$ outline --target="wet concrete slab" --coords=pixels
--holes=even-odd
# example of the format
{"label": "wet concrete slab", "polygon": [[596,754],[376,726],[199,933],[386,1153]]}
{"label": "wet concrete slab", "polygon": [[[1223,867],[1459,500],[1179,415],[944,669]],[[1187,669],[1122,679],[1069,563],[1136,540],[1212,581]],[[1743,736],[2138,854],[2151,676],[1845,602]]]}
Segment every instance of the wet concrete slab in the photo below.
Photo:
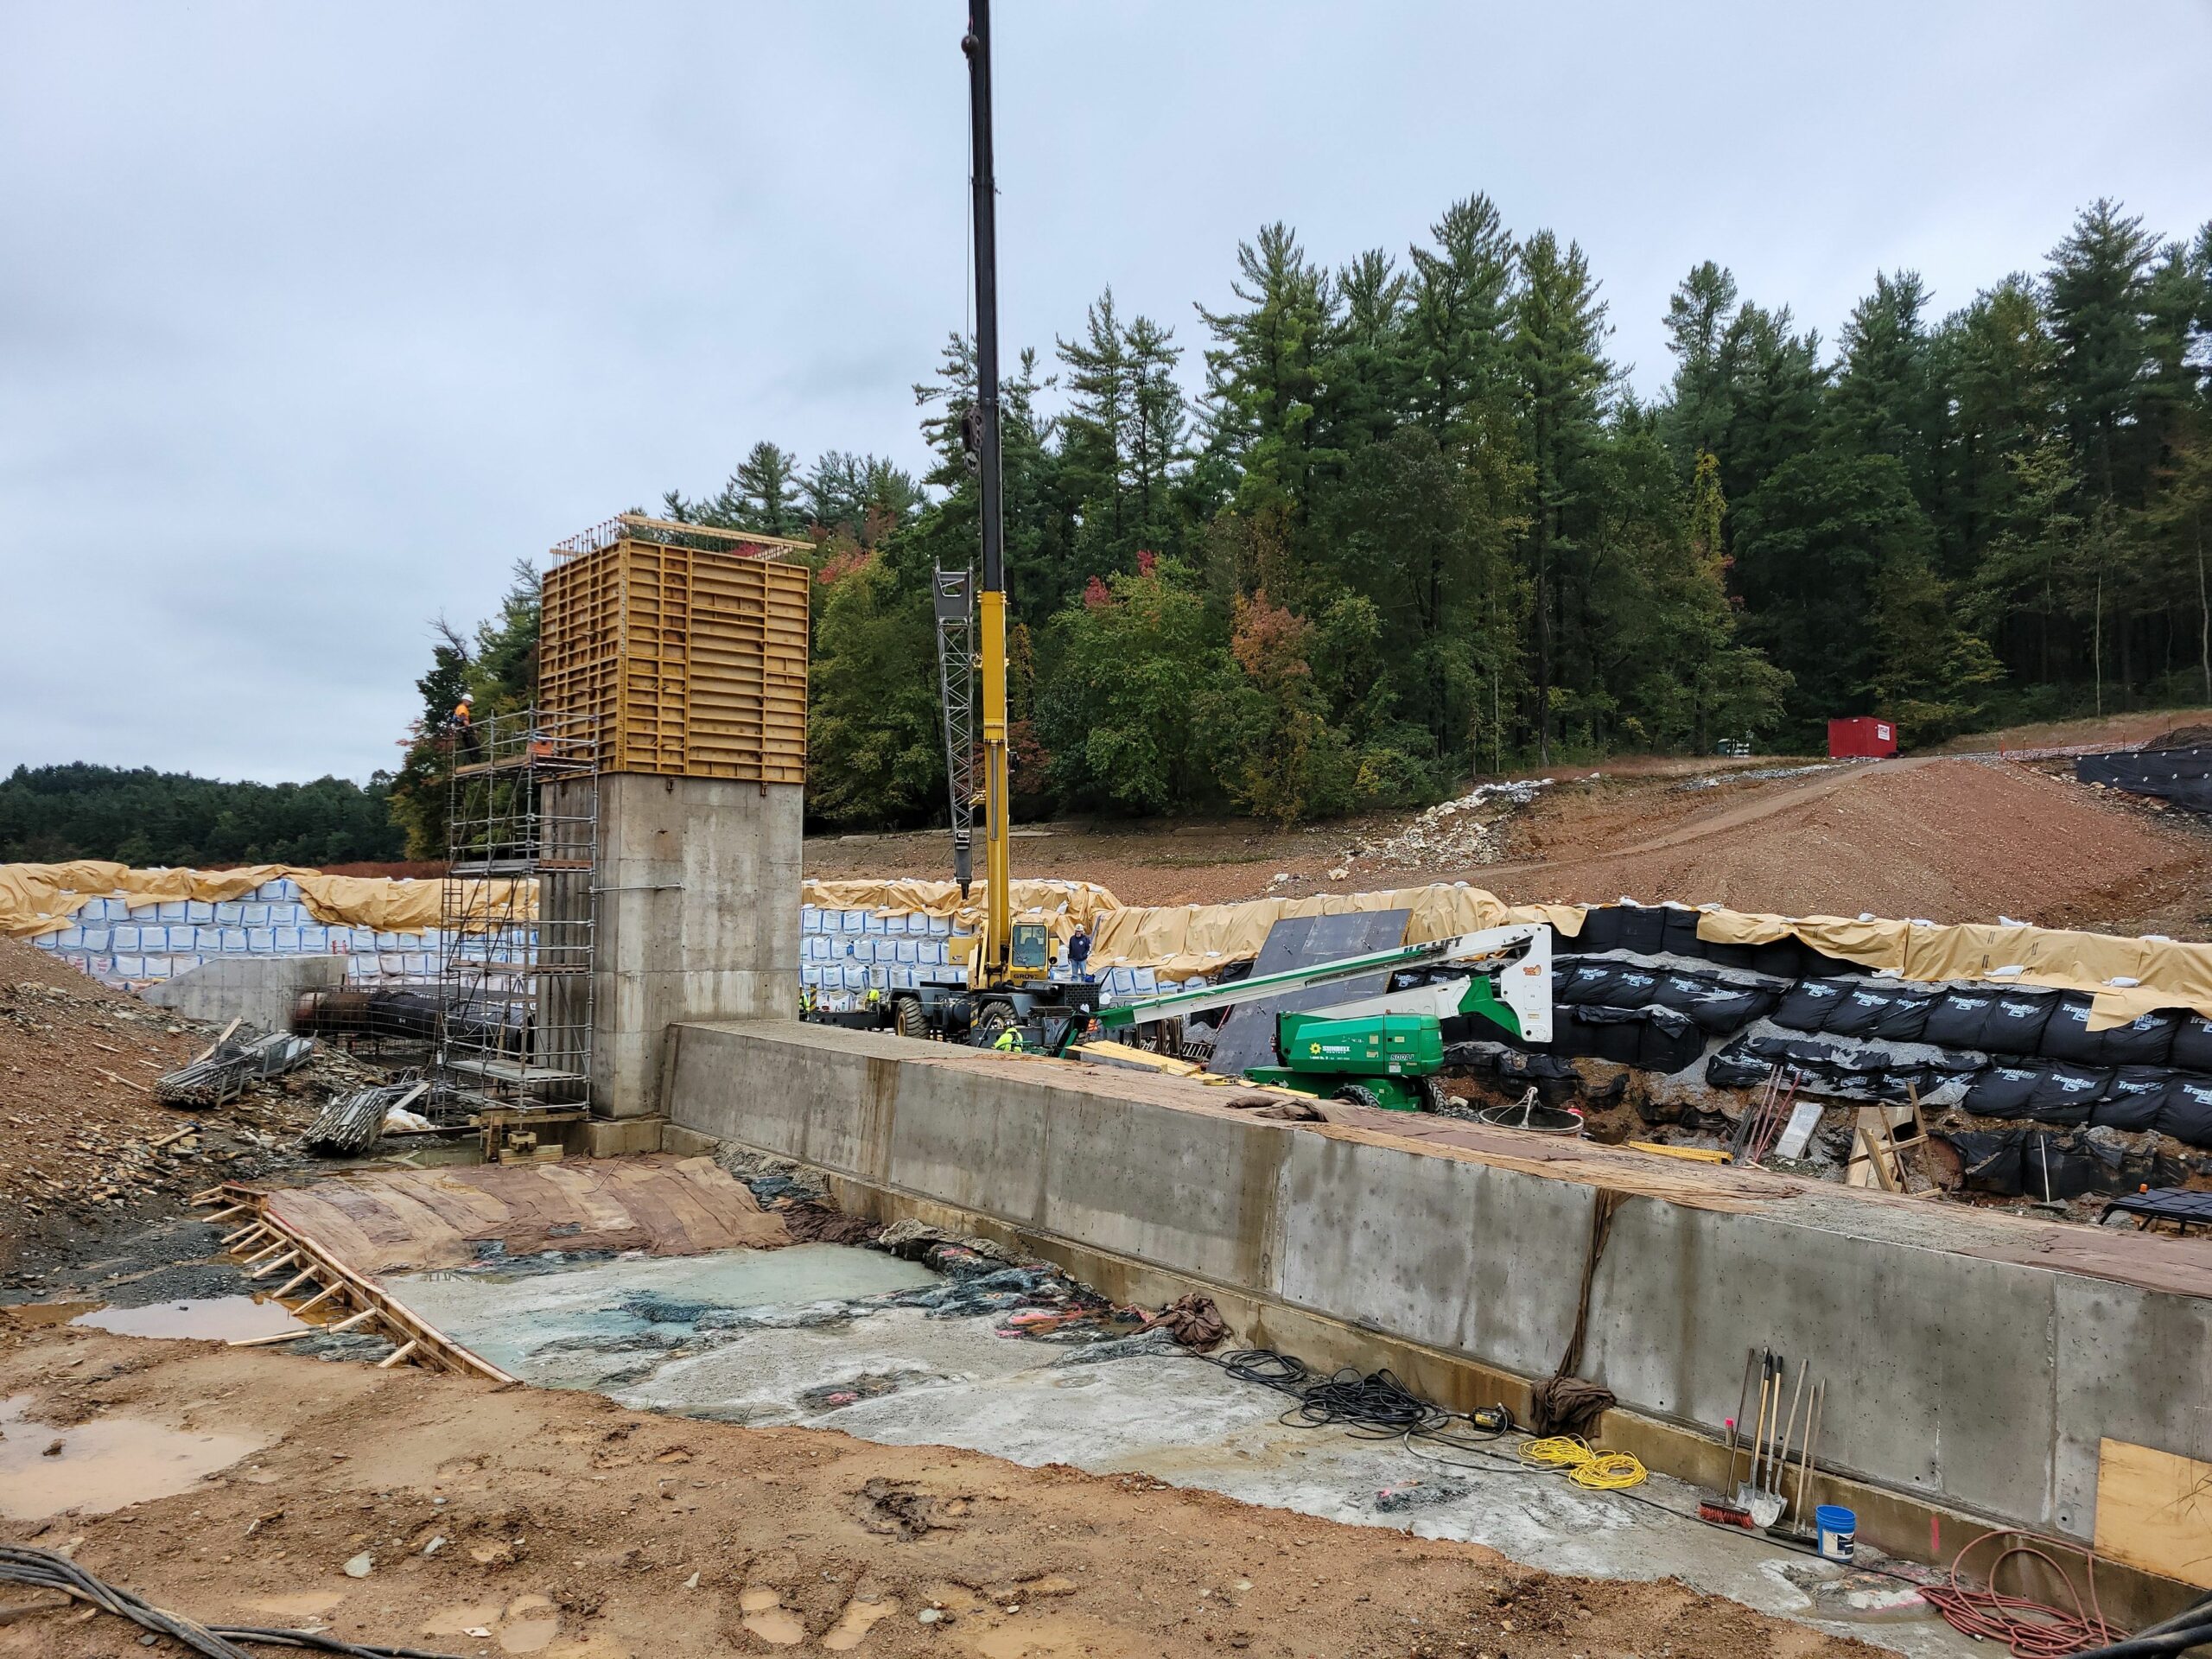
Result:
{"label": "wet concrete slab", "polygon": [[1591,1491],[1518,1462],[1510,1439],[1475,1452],[1284,1425],[1285,1398],[1192,1356],[1127,1353],[1130,1343],[1061,1345],[1009,1335],[1003,1319],[904,1304],[943,1281],[925,1268],[854,1246],[810,1245],[667,1261],[615,1260],[548,1274],[443,1273],[394,1281],[394,1290],[450,1333],[532,1383],[599,1390],[626,1405],[751,1424],[797,1424],[838,1430],[880,1444],[957,1446],[1033,1466],[1060,1462],[1098,1474],[1132,1473],[1332,1520],[1490,1545],[1516,1561],[1556,1572],[1627,1580],[1680,1576],[1698,1588],[1928,1659],[1968,1653],[1971,1645],[1929,1612],[1877,1624],[1819,1618],[1813,1587],[1836,1570],[1774,1544],[1698,1522],[1694,1489],[1659,1476],[1630,1492]]}

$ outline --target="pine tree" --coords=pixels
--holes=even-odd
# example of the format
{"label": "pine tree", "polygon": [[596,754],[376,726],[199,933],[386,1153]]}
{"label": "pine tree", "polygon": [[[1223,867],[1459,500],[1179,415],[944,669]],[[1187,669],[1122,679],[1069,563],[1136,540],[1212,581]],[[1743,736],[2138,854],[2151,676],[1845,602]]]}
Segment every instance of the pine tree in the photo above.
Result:
{"label": "pine tree", "polygon": [[1481,425],[1484,414],[1504,391],[1511,372],[1507,345],[1517,250],[1493,202],[1479,194],[1452,204],[1431,230],[1433,248],[1414,247],[1406,339],[1412,374],[1411,413],[1446,444],[1465,440]]}
{"label": "pine tree", "polygon": [[1732,404],[1723,351],[1739,299],[1738,285],[1731,272],[1708,259],[1693,269],[1671,295],[1666,320],[1669,348],[1677,361],[1665,424],[1679,454],[1688,458],[1715,457],[1714,488],[1719,488],[1717,453],[1725,441]]}
{"label": "pine tree", "polygon": [[1538,764],[1550,764],[1559,565],[1576,551],[1586,483],[1581,465],[1599,444],[1603,400],[1614,372],[1603,353],[1605,308],[1580,246],[1570,242],[1563,251],[1550,231],[1531,237],[1521,253],[1522,278],[1514,308],[1513,355],[1522,411],[1522,448],[1531,468],[1534,488],[1525,556],[1535,589]]}
{"label": "pine tree", "polygon": [[1843,358],[1830,403],[1838,440],[1863,453],[1890,454],[1902,462],[1923,508],[1934,505],[1941,420],[1933,382],[1930,343],[1921,318],[1928,295],[1917,272],[1900,271],[1893,275],[1878,273],[1875,292],[1855,306],[1839,338]]}
{"label": "pine tree", "polygon": [[2123,216],[2117,203],[2101,198],[2078,215],[2069,236],[2052,251],[2043,284],[2057,351],[2056,371],[2059,405],[2091,485],[2102,499],[2139,504],[2145,459],[2127,442],[2136,421],[2146,363],[2145,311],[2148,274],[2156,244],[2137,216]]}
{"label": "pine tree", "polygon": [[1217,313],[1197,308],[1217,343],[1207,351],[1206,439],[1209,448],[1239,468],[1238,500],[1248,511],[1272,499],[1304,516],[1308,474],[1315,461],[1312,427],[1320,382],[1317,366],[1337,306],[1329,274],[1310,264],[1294,232],[1281,222],[1262,226],[1255,242],[1237,246],[1238,276],[1231,289],[1244,308]]}
{"label": "pine tree", "polygon": [[1137,546],[1158,552],[1174,553],[1168,515],[1172,474],[1183,455],[1189,424],[1184,392],[1175,375],[1183,353],[1173,344],[1173,333],[1141,315],[1131,322],[1125,337],[1131,385],[1129,408],[1122,448],[1127,461],[1131,498],[1131,531]]}
{"label": "pine tree", "polygon": [[798,458],[765,439],[756,443],[734,471],[725,492],[734,493],[738,509],[746,521],[741,526],[771,535],[790,536],[800,528],[797,510],[800,493],[795,479]]}
{"label": "pine tree", "polygon": [[1067,484],[1081,502],[1089,545],[1097,550],[1106,569],[1119,568],[1125,551],[1124,505],[1128,468],[1125,448],[1136,404],[1135,366],[1109,285],[1089,308],[1083,339],[1056,341],[1070,405],[1062,420],[1061,467]]}

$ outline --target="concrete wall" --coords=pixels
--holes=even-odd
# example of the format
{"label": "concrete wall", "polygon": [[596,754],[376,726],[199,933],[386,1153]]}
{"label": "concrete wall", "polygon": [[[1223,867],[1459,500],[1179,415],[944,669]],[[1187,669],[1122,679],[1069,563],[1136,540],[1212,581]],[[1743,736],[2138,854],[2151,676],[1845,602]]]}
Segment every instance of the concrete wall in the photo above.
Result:
{"label": "concrete wall", "polygon": [[606,774],[596,781],[601,792],[594,969],[593,1103],[600,1116],[635,1117],[657,1112],[664,1034],[673,1022],[700,1020],[794,1019],[798,1009],[803,791],[798,786],[643,774]]}
{"label": "concrete wall", "polygon": [[308,990],[343,988],[348,959],[343,956],[226,958],[211,961],[143,989],[143,1000],[197,1019],[224,1024],[238,1018],[264,1032],[289,1031],[296,997]]}
{"label": "concrete wall", "polygon": [[[1564,1179],[1531,1160],[1368,1131],[1255,1121],[1202,1086],[1119,1071],[1001,1061],[969,1051],[792,1024],[686,1027],[672,1035],[668,1109],[672,1125],[800,1160],[889,1192],[998,1220],[1027,1239],[1071,1243],[1530,1379],[1550,1374],[1569,1340],[1601,1170],[1618,1169],[1624,1190],[1593,1285],[1583,1374],[1611,1388],[1629,1413],[1716,1437],[1737,1408],[1747,1348],[1769,1344],[1828,1381],[1821,1458],[1874,1486],[1987,1518],[2085,1538],[2092,1534],[2100,1436],[2196,1455],[2212,1435],[2204,1382],[2212,1368],[2212,1243],[2132,1236],[2105,1241],[2080,1229],[1728,1171],[1721,1200],[1649,1196],[1700,1179],[1671,1160],[1586,1147]],[[1926,1550],[1927,1516],[1916,1510],[1917,1531],[1885,1547]],[[1467,1146],[1529,1146],[1470,1130]]]}

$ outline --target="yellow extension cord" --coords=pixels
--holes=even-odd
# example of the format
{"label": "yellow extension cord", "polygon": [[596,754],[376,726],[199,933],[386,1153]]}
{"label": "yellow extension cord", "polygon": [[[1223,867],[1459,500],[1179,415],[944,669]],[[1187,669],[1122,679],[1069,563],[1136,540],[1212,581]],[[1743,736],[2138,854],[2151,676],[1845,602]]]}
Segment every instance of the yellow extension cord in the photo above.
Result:
{"label": "yellow extension cord", "polygon": [[1578,1484],[1591,1490],[1621,1490],[1638,1484],[1646,1480],[1649,1472],[1637,1458],[1628,1453],[1595,1450],[1577,1436],[1555,1436],[1531,1440],[1518,1447],[1520,1459],[1533,1465],[1561,1470]]}

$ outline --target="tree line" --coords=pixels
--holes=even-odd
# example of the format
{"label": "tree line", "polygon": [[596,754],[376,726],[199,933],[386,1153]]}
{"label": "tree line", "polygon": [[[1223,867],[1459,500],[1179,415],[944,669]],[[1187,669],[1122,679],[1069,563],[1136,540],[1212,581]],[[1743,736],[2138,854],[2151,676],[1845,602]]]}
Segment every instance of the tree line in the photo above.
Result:
{"label": "tree line", "polygon": [[224,782],[185,774],[74,763],[36,767],[19,766],[0,783],[0,861],[59,862],[79,858],[116,860],[135,867],[194,867],[270,862],[308,866],[393,861],[401,857],[404,836],[391,816],[387,774],[377,773],[365,786],[330,776],[306,784]]}
{"label": "tree line", "polygon": [[[1671,380],[1656,400],[1639,399],[1609,350],[1608,303],[1581,248],[1548,230],[1517,237],[1482,195],[1453,204],[1402,257],[1376,250],[1332,268],[1279,223],[1239,245],[1230,304],[1195,310],[1203,392],[1186,397],[1176,329],[1101,296],[1051,355],[1023,350],[1001,391],[1017,808],[1140,814],[1238,811],[1287,820],[1434,800],[1481,772],[1634,750],[1705,752],[1724,737],[1787,751],[1815,747],[1830,715],[1881,714],[1920,744],[1980,724],[2212,697],[2205,541],[2212,514],[2212,225],[2170,240],[2104,200],[2082,211],[2037,271],[2012,273],[1946,314],[1915,272],[1880,273],[1833,346],[1709,262],[1687,273],[1668,302]],[[976,384],[971,341],[956,334],[916,399],[933,463],[918,480],[882,458],[832,452],[810,465],[770,442],[755,444],[716,494],[664,498],[671,518],[809,538],[816,578],[808,812],[818,823],[918,824],[942,812],[944,777],[929,582],[933,566],[969,564],[977,543],[976,486],[962,435]],[[518,669],[535,646],[535,594],[527,575],[476,641],[449,633],[423,690],[429,716],[465,683],[526,702]]]}

